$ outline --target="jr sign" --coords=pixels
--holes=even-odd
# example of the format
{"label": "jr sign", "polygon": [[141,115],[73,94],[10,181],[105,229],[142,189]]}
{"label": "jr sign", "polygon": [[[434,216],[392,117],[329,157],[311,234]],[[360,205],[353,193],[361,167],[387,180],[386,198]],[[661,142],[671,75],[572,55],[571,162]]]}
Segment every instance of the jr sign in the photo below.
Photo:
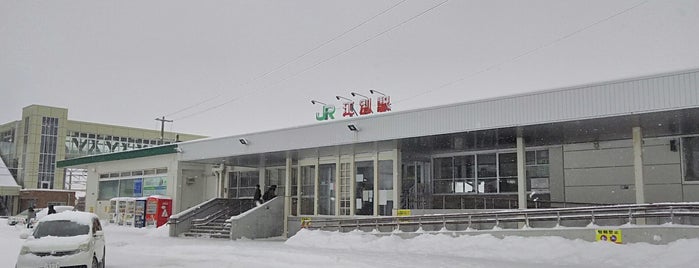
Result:
{"label": "jr sign", "polygon": [[[343,103],[343,110],[342,117],[352,117],[360,115],[364,115],[373,114],[374,112],[372,108],[372,98],[367,98],[359,101],[359,112],[355,111],[354,105],[355,103],[351,101]],[[321,113],[316,113],[316,120],[321,121],[331,120],[335,119],[334,115],[336,110],[335,106],[329,105],[323,105]],[[389,96],[383,96],[377,98],[376,112],[381,113],[391,111],[391,105]]]}
{"label": "jr sign", "polygon": [[316,113],[316,119],[319,121],[323,121],[331,119],[334,119],[335,107],[333,106],[324,105],[323,108],[322,114],[320,113]]}

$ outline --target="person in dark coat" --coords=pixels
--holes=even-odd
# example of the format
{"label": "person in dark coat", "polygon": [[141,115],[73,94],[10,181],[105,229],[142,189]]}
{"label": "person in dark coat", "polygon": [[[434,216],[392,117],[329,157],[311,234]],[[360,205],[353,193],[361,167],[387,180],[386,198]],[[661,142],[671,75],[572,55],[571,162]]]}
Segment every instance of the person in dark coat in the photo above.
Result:
{"label": "person in dark coat", "polygon": [[27,228],[30,228],[32,225],[32,220],[36,217],[36,213],[33,207],[34,206],[30,206],[27,211],[28,211],[27,216]]}
{"label": "person in dark coat", "polygon": [[258,183],[256,186],[254,197],[253,199],[257,205],[262,203],[262,196],[260,186]]}
{"label": "person in dark coat", "polygon": [[275,190],[276,192],[276,185],[272,185],[271,187],[267,189],[263,196],[263,199],[265,202],[270,200],[277,196],[276,195]]}
{"label": "person in dark coat", "polygon": [[55,214],[56,212],[55,207],[54,209],[54,205],[49,205],[48,210],[48,215]]}

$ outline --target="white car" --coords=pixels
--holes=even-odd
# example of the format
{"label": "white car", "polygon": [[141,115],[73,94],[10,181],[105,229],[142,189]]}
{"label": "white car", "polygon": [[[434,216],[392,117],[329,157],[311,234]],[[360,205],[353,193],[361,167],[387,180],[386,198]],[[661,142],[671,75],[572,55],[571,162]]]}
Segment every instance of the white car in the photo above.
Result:
{"label": "white car", "polygon": [[[7,224],[12,226],[17,224],[22,225],[26,225],[26,221],[28,213],[28,210],[24,210],[18,214],[13,216],[8,217]],[[40,212],[41,208],[37,208],[36,210],[35,208],[35,212]]]}
{"label": "white car", "polygon": [[[26,221],[28,213],[28,210],[25,210],[20,213],[16,215],[9,217],[7,223],[12,226],[17,224],[22,225],[26,225]],[[32,226],[39,220],[48,214],[48,208],[35,208],[36,217],[32,219]],[[56,214],[65,211],[70,211],[76,209],[72,206],[55,206]]]}
{"label": "white car", "polygon": [[24,233],[19,237],[27,239],[23,244],[18,257],[16,267],[45,267],[49,268],[74,267],[103,268],[105,263],[105,239],[98,216],[92,213],[73,211],[47,215],[38,221],[31,235]]}

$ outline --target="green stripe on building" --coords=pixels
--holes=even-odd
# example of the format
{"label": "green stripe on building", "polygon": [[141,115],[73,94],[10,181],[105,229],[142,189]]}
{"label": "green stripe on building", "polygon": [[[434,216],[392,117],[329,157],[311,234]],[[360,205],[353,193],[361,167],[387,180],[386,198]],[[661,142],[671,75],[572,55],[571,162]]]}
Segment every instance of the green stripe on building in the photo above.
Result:
{"label": "green stripe on building", "polygon": [[177,144],[170,144],[172,145],[167,145],[142,149],[114,153],[95,155],[70,159],[55,162],[58,168],[73,167],[93,163],[120,160],[131,159],[145,157],[168,154],[177,153]]}

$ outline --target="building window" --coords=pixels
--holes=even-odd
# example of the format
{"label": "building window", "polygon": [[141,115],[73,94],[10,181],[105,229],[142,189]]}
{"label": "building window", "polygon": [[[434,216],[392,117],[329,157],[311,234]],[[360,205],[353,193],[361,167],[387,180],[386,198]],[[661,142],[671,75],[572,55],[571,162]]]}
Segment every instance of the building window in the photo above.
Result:
{"label": "building window", "polygon": [[684,180],[694,182],[699,180],[699,137],[686,137],[682,139],[682,143],[684,159]]}
{"label": "building window", "polygon": [[42,117],[41,141],[40,145],[39,158],[38,182],[37,188],[54,188],[53,184],[55,171],[56,154],[58,139],[58,118]]}
{"label": "building window", "polygon": [[275,168],[269,168],[265,170],[265,187],[270,187],[275,184],[277,187],[275,192],[277,196],[281,196],[285,195],[285,183],[286,171],[285,167],[279,167]]}
{"label": "building window", "polygon": [[527,191],[538,192],[549,192],[549,152],[546,148],[545,150],[541,150],[531,151],[526,152],[526,161],[527,187]]}
{"label": "building window", "polygon": [[99,184],[99,190],[98,199],[101,200],[108,200],[112,198],[117,197],[119,192],[119,180],[112,180],[110,181],[100,181]]}
{"label": "building window", "polygon": [[[434,168],[434,194],[467,193],[479,193],[483,194],[502,193],[516,193],[518,188],[517,172],[517,155],[513,152],[505,152],[501,153],[487,153],[472,155],[463,155],[433,158]],[[528,189],[533,188],[540,191],[548,190],[549,167],[548,150],[526,151],[526,166],[528,182]]]}
{"label": "building window", "polygon": [[254,194],[256,187],[255,187],[259,182],[259,172],[255,170],[256,171],[238,171],[229,173],[229,198],[252,198]]}

